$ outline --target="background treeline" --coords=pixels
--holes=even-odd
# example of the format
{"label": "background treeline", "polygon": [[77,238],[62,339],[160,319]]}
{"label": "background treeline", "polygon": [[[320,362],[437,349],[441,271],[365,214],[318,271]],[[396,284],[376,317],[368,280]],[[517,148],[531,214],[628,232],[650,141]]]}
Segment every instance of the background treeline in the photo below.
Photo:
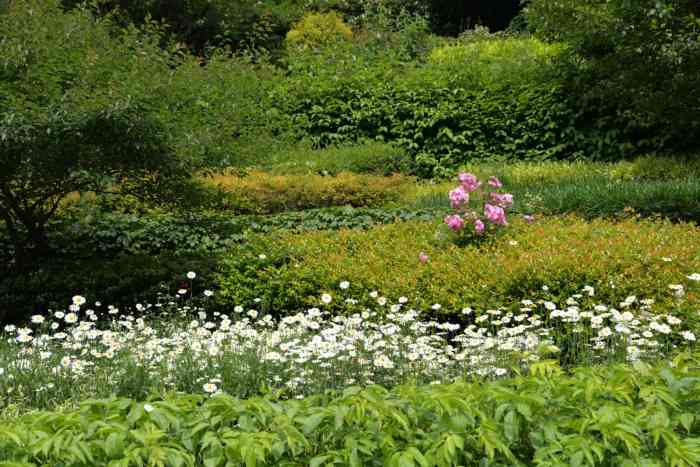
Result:
{"label": "background treeline", "polygon": [[431,32],[441,35],[456,35],[476,25],[482,25],[494,30],[504,30],[522,8],[519,0],[483,0],[466,2],[457,0],[433,0],[427,1],[405,0],[388,0],[381,2],[370,0],[134,0],[62,0],[63,7],[70,8],[87,4],[100,14],[115,13],[121,24],[144,24],[148,19],[168,24],[170,32],[178,39],[199,53],[210,47],[230,46],[235,49],[258,48],[273,50],[281,48],[286,32],[306,13],[312,11],[326,12],[332,10],[341,12],[349,22],[359,22],[365,14],[379,3],[383,3],[390,14],[398,14],[402,9],[410,14],[429,16]]}

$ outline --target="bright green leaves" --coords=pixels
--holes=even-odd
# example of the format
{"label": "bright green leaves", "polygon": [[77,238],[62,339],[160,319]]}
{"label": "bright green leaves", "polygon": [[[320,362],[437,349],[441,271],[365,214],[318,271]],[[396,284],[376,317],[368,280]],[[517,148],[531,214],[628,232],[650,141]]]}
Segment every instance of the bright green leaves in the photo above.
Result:
{"label": "bright green leaves", "polygon": [[209,398],[178,396],[145,404],[125,400],[87,401],[78,413],[33,413],[2,424],[0,431],[0,466],[24,466],[31,462],[52,465],[129,467],[134,466],[190,467],[275,466],[439,467],[477,465],[596,466],[607,462],[622,466],[695,466],[700,462],[700,426],[697,415],[697,401],[700,397],[697,367],[655,367],[650,365],[616,366],[577,369],[574,374],[552,373],[545,377],[533,375],[504,380],[421,387],[406,386],[390,391],[377,387],[347,389],[344,394],[315,396],[300,400],[277,401],[261,398],[242,400],[223,395]]}

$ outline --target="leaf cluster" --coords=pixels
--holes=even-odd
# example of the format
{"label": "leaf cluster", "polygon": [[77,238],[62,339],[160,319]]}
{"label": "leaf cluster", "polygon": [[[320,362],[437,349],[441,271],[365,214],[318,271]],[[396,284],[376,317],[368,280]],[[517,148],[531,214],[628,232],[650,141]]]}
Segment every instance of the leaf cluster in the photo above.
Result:
{"label": "leaf cluster", "polygon": [[621,365],[579,369],[567,375],[555,364],[546,360],[532,366],[532,373],[505,380],[468,382],[422,387],[405,386],[389,391],[379,387],[349,388],[339,394],[315,395],[304,400],[279,401],[268,398],[238,399],[222,394],[209,398],[181,395],[141,402],[123,399],[87,400],[78,412],[37,412],[5,421],[0,429],[0,454],[7,465],[126,466],[130,465],[222,467],[226,465],[265,466],[405,466],[436,467],[478,464],[492,466],[630,466],[653,465],[692,466],[700,463],[699,374],[697,359],[685,354],[676,358],[673,365]]}

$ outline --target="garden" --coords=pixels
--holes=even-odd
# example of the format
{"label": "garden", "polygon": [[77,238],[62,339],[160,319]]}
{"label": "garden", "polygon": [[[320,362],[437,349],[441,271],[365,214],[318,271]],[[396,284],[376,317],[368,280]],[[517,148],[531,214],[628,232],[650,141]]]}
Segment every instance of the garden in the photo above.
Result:
{"label": "garden", "polygon": [[0,329],[0,467],[467,466],[700,466],[700,7],[693,0],[548,0],[473,2],[394,0],[134,1],[0,0]]}

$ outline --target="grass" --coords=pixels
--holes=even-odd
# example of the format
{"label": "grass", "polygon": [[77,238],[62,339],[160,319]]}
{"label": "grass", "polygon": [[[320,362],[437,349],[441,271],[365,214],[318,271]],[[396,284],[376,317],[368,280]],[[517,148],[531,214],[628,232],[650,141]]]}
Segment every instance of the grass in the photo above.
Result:
{"label": "grass", "polygon": [[303,145],[275,152],[266,160],[253,165],[259,169],[264,170],[276,175],[296,175],[310,173],[333,175],[343,172],[349,172],[388,175],[405,169],[408,161],[405,152],[401,149],[386,143],[376,142],[368,142],[364,144],[350,146],[330,147],[322,149],[315,149]]}
{"label": "grass", "polygon": [[[468,168],[483,178],[493,174],[498,176],[503,182],[506,190],[514,194],[514,212],[554,214],[576,213],[588,217],[602,217],[615,215],[629,209],[646,216],[657,214],[675,219],[700,220],[700,179],[697,175],[700,164],[690,165],[684,173],[678,169],[683,166],[676,162],[660,162],[659,166],[664,170],[643,176],[641,167],[645,167],[647,159],[616,164],[572,163],[515,164],[503,167],[480,165]],[[404,207],[417,209],[448,208],[447,192],[456,186],[456,182],[419,183],[414,189],[406,192],[399,203]]]}

